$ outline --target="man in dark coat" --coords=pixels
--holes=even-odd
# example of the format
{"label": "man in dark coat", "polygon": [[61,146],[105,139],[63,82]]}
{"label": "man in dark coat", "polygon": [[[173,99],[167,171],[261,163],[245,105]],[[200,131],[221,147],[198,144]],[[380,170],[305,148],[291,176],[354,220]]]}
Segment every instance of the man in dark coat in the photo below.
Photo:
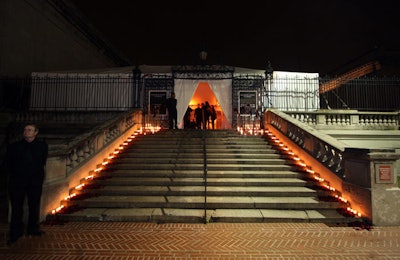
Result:
{"label": "man in dark coat", "polygon": [[168,112],[169,122],[169,129],[178,129],[177,122],[177,99],[175,98],[175,94],[176,93],[172,92],[170,98],[169,97],[166,101],[166,107]]}
{"label": "man in dark coat", "polygon": [[23,131],[23,139],[9,145],[7,150],[6,159],[9,176],[9,195],[11,206],[11,215],[9,235],[9,239],[8,243],[14,243],[24,234],[23,211],[24,200],[26,195],[29,209],[28,215],[27,234],[33,236],[40,236],[44,233],[39,229],[40,204],[45,173],[45,166],[48,154],[48,147],[47,143],[36,138],[39,131],[35,124],[26,124]]}
{"label": "man in dark coat", "polygon": [[196,129],[202,129],[201,125],[202,127],[203,113],[202,106],[204,106],[204,104],[200,105],[199,103],[198,105],[194,112],[196,124]]}

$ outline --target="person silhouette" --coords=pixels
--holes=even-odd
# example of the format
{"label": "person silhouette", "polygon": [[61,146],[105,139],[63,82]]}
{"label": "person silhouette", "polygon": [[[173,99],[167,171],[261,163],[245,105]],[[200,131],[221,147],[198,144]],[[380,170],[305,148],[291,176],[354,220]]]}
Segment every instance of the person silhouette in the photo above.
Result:
{"label": "person silhouette", "polygon": [[169,124],[169,129],[178,129],[177,122],[177,107],[176,109],[177,104],[177,100],[175,97],[175,93],[173,92],[171,92],[171,96],[166,101],[166,106],[168,114]]}
{"label": "person silhouette", "polygon": [[202,123],[202,105],[200,104],[199,103],[197,107],[194,111],[195,120],[196,124],[196,129],[201,129]]}
{"label": "person silhouette", "polygon": [[210,105],[208,101],[205,101],[203,108],[203,119],[204,129],[208,129],[210,124]]}
{"label": "person silhouette", "polygon": [[184,118],[184,127],[185,129],[189,129],[190,127],[191,119],[190,121],[191,117],[191,113],[193,110],[189,105],[185,113]]}
{"label": "person silhouette", "polygon": [[215,121],[217,117],[216,111],[214,105],[211,105],[210,110],[210,117],[212,129],[215,129]]}
{"label": "person silhouette", "polygon": [[41,236],[44,232],[39,229],[40,204],[42,192],[42,188],[45,176],[45,169],[48,153],[48,144],[44,141],[37,139],[36,137],[39,131],[38,127],[32,123],[27,123],[24,128],[22,139],[11,144],[7,147],[6,160],[9,176],[9,194],[11,209],[11,215],[8,245],[15,242],[24,234],[23,211],[23,207],[26,195],[28,203],[28,213],[27,234],[31,236]]}

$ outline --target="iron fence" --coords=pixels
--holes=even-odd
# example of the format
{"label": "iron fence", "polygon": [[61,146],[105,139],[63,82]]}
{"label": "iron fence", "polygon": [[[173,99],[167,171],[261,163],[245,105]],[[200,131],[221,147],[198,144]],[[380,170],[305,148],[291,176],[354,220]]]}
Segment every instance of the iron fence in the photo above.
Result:
{"label": "iron fence", "polygon": [[[12,78],[0,77],[0,109],[4,111],[8,109],[23,110],[59,111],[66,110],[94,111],[123,110],[140,107],[143,103],[141,100],[144,95],[138,84],[134,83],[132,76],[120,75],[115,76],[104,75],[100,76],[63,77],[19,78]],[[266,89],[267,81],[262,91],[257,85],[254,90],[259,91],[265,95],[264,103],[265,107],[271,107],[270,101],[275,97],[285,101],[272,106],[283,111],[289,108],[314,107],[325,109],[350,109],[362,111],[400,111],[400,77],[369,78],[365,77],[349,80],[341,79],[341,82],[337,80],[328,78],[317,78],[317,88],[315,88],[315,80],[291,79],[289,84],[296,87],[289,89]],[[335,80],[335,87],[325,91],[321,91],[322,87]],[[279,79],[282,85],[285,85],[284,79]],[[316,99],[319,103],[316,107],[313,103]],[[313,87],[307,88],[310,81]]]}
{"label": "iron fence", "polygon": [[[352,109],[362,111],[396,111],[400,110],[400,78],[396,77],[372,78],[365,77],[351,80],[342,79],[337,88],[335,88],[330,91],[320,94],[320,104],[321,108],[340,109]],[[324,79],[320,79],[320,85],[328,83],[333,79],[322,78]]]}

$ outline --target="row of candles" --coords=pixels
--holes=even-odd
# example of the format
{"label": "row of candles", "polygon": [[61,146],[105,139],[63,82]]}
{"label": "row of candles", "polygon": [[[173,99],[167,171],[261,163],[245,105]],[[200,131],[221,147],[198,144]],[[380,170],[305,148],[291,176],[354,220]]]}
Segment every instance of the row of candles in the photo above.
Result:
{"label": "row of candles", "polygon": [[95,178],[105,167],[108,164],[117,157],[119,153],[127,147],[138,135],[142,135],[153,134],[161,130],[160,126],[155,127],[150,124],[146,124],[144,128],[141,128],[133,133],[128,139],[114,149],[114,152],[110,154],[107,158],[104,158],[102,162],[97,165],[96,169],[90,171],[88,176],[84,178],[83,182],[76,186],[71,190],[70,194],[65,197],[64,198],[60,206],[52,210],[51,213],[53,215],[61,212],[66,206],[66,202],[70,201],[74,197],[76,197],[89,181]]}
{"label": "row of candles", "polygon": [[361,218],[362,214],[353,208],[351,206],[349,201],[341,195],[341,193],[335,188],[330,185],[328,181],[327,181],[314,171],[311,166],[307,165],[302,159],[289,149],[289,147],[282,142],[268,130],[265,130],[265,134],[273,141],[281,152],[286,155],[294,161],[299,166],[304,170],[311,175],[314,180],[315,180],[323,187],[327,190],[332,192],[333,197],[342,202],[346,205],[346,211],[356,217]]}

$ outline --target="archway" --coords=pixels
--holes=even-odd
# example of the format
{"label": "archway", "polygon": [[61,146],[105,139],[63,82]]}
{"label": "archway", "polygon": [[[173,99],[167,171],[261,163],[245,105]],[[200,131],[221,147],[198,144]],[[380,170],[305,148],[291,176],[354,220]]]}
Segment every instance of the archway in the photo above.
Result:
{"label": "archway", "polygon": [[209,104],[214,106],[217,116],[214,125],[214,129],[223,129],[228,128],[229,123],[221,106],[215,94],[212,90],[207,82],[200,82],[197,87],[188,105],[192,110],[191,117],[191,121],[195,121],[194,114],[194,110],[199,106],[197,105],[202,104],[208,101]]}
{"label": "archway", "polygon": [[216,121],[217,129],[231,129],[231,112],[232,108],[231,99],[231,80],[214,80],[202,81],[198,80],[176,79],[175,82],[175,91],[178,102],[178,114],[179,128],[184,128],[183,118],[188,106],[194,109],[197,107],[198,103],[202,103],[206,101],[216,106],[218,112]]}

